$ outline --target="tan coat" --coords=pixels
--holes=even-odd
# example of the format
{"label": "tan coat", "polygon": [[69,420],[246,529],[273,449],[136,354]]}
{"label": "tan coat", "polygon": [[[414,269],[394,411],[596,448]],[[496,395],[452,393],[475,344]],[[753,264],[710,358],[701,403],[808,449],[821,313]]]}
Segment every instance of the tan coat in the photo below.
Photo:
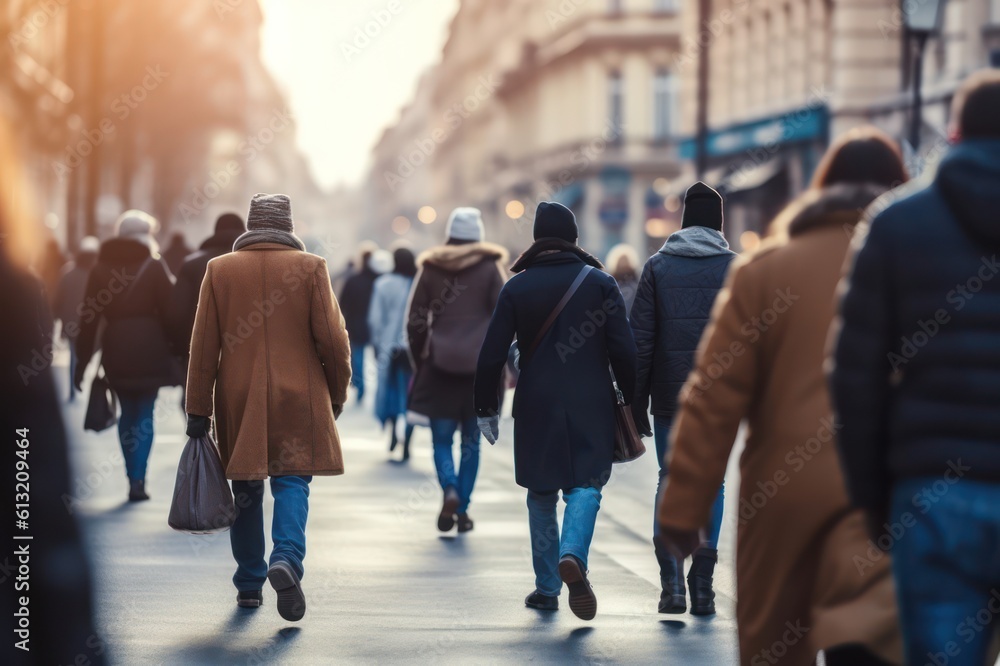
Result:
{"label": "tan coat", "polygon": [[696,366],[682,392],[681,409],[673,434],[668,482],[658,513],[662,523],[681,529],[699,529],[706,524],[742,418],[748,421],[746,448],[740,460],[741,481],[737,543],[737,613],[742,664],[768,663],[764,651],[789,664],[811,664],[820,649],[846,643],[862,643],[893,664],[901,662],[902,654],[889,556],[870,550],[862,514],[850,507],[836,449],[832,409],[823,370],[825,343],[835,312],[835,294],[854,226],[877,192],[859,186],[843,186],[806,194],[775,222],[781,232],[753,255],[735,261],[699,348]]}
{"label": "tan coat", "polygon": [[202,286],[192,339],[187,388],[187,412],[195,415],[214,416],[220,451],[228,479],[250,480],[283,475],[334,475],[344,473],[343,459],[333,409],[345,404],[351,374],[349,344],[344,321],[332,291],[325,259],[278,244],[262,242],[210,261]]}

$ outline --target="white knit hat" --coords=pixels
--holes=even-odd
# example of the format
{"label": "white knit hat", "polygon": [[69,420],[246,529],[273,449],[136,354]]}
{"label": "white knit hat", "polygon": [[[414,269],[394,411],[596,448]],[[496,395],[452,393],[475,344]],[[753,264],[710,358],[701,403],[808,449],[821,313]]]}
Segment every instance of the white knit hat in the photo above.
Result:
{"label": "white knit hat", "polygon": [[369,266],[373,272],[381,275],[392,272],[395,266],[392,253],[387,250],[380,249],[373,252],[369,260]]}
{"label": "white knit hat", "polygon": [[155,245],[153,234],[158,230],[158,222],[154,217],[143,211],[131,208],[120,215],[116,222],[116,234],[118,238],[137,241],[153,249]]}
{"label": "white knit hat", "polygon": [[447,223],[446,232],[446,237],[450,239],[481,242],[485,235],[485,231],[480,209],[472,207],[460,207],[453,210]]}

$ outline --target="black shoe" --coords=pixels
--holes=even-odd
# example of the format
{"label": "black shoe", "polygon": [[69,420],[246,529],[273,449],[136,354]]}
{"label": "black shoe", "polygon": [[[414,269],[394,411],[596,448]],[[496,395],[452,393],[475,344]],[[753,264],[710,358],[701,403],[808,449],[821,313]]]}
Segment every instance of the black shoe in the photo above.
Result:
{"label": "black shoe", "polygon": [[474,527],[474,523],[467,513],[460,513],[456,516],[459,534],[471,531]]}
{"label": "black shoe", "polygon": [[393,452],[399,443],[398,440],[394,423],[392,427],[391,437],[389,445],[389,452]]}
{"label": "black shoe", "polygon": [[587,578],[585,569],[577,558],[571,555],[566,555],[560,559],[558,567],[561,580],[566,583],[569,589],[568,601],[571,610],[578,618],[590,621],[596,616],[597,600],[592,588]]}
{"label": "black shoe", "polygon": [[525,598],[525,603],[526,607],[544,611],[554,611],[558,610],[558,597],[545,595],[540,592],[537,589]]}
{"label": "black shoe", "polygon": [[144,488],[144,481],[130,480],[130,488],[128,498],[129,502],[135,502],[149,500],[150,496],[146,492]]}
{"label": "black shoe", "polygon": [[268,580],[277,593],[277,606],[280,617],[288,621],[298,621],[304,616],[306,609],[306,601],[300,583],[299,578],[290,565],[282,561],[277,561],[269,567],[267,574]]}
{"label": "black shoe", "polygon": [[691,615],[711,615],[716,613],[715,602],[714,604],[715,594],[713,588],[713,575],[718,556],[717,549],[700,548],[694,554],[691,568],[688,574],[688,583],[691,599]]}
{"label": "black shoe", "polygon": [[262,604],[262,590],[255,590],[253,591],[239,591],[237,597],[237,603],[240,608],[259,608]]}
{"label": "black shoe", "polygon": [[459,496],[455,488],[449,486],[445,491],[442,509],[439,515],[437,525],[439,530],[443,532],[448,532],[455,526],[455,514],[460,502]]}
{"label": "black shoe", "polygon": [[681,614],[687,611],[686,593],[683,572],[683,560],[678,561],[672,554],[668,552],[658,538],[653,539],[656,557],[660,567],[661,593],[658,606],[658,612],[666,614]]}

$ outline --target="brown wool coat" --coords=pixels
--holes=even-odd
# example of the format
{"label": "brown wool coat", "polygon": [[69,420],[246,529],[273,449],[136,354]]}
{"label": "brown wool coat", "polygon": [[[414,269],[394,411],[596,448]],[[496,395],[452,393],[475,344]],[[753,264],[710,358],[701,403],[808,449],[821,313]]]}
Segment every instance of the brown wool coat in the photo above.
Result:
{"label": "brown wool coat", "polygon": [[661,523],[681,529],[698,529],[708,523],[710,507],[722,480],[741,419],[748,420],[746,448],[740,459],[741,479],[737,544],[737,613],[742,664],[763,663],[762,651],[787,650],[780,663],[811,665],[819,649],[852,642],[864,644],[891,663],[901,663],[901,645],[889,555],[871,554],[862,514],[850,507],[837,454],[832,409],[823,370],[825,344],[835,312],[835,293],[855,223],[877,192],[860,186],[844,186],[806,194],[774,223],[782,231],[757,252],[734,263],[699,349],[696,365],[683,391],[672,440],[668,482],[658,513]]}
{"label": "brown wool coat", "polygon": [[210,261],[200,294],[191,345],[187,387],[187,413],[214,417],[219,447],[229,480],[251,480],[283,475],[337,475],[345,471],[333,409],[345,404],[351,373],[349,343],[344,321],[331,288],[326,262],[323,258],[277,244],[262,242]]}

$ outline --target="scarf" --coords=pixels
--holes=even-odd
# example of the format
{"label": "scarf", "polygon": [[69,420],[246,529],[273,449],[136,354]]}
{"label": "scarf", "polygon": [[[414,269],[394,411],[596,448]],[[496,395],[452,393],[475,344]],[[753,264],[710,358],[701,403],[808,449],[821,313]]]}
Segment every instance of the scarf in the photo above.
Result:
{"label": "scarf", "polygon": [[586,263],[598,269],[603,269],[602,263],[596,258],[574,243],[569,242],[562,239],[548,237],[537,240],[526,250],[520,256],[511,267],[512,273],[518,273],[530,267],[539,256],[556,252],[570,252],[576,255]]}
{"label": "scarf", "polygon": [[236,251],[254,244],[265,243],[272,243],[281,244],[302,251],[306,250],[304,243],[293,233],[271,229],[257,229],[247,231],[238,237],[233,246],[233,250]]}

